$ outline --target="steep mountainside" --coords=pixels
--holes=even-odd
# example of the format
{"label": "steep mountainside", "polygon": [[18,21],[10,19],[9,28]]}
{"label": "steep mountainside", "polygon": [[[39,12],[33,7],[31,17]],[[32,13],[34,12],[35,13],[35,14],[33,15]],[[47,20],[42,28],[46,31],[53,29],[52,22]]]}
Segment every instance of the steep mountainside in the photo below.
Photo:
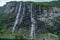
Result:
{"label": "steep mountainside", "polygon": [[[52,34],[59,35],[60,34],[60,8],[59,7],[60,7],[60,5],[57,6],[56,4],[58,4],[57,1],[56,2],[41,2],[40,4],[39,2],[16,2],[17,1],[7,2],[6,5],[4,5],[3,7],[0,7],[0,14],[1,16],[0,16],[0,33],[3,34],[5,33],[6,34],[7,33],[7,34],[16,33],[16,34],[24,34],[25,36],[28,36],[31,35],[32,39],[35,35],[37,36],[38,35],[38,38],[40,34],[44,34],[44,33],[52,33]],[[56,4],[55,3],[56,3]],[[49,40],[50,40],[50,39]],[[52,39],[51,40],[52,40]]]}

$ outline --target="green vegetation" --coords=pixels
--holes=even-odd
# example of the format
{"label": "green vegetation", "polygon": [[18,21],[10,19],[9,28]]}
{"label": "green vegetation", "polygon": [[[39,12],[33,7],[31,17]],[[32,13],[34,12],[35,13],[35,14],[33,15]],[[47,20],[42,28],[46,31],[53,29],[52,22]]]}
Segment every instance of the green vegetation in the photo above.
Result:
{"label": "green vegetation", "polygon": [[14,34],[0,34],[0,39],[17,39],[22,40],[26,40],[28,39],[23,36],[24,35],[16,34],[18,35]]}
{"label": "green vegetation", "polygon": [[60,35],[58,35],[58,37],[59,39],[57,40],[60,40]]}
{"label": "green vegetation", "polygon": [[[21,34],[0,34],[0,39],[14,39],[25,40],[31,40],[31,39]],[[58,40],[58,36],[50,33],[46,33],[48,34],[40,34],[40,38],[41,37],[45,39],[46,38],[50,39],[49,38],[54,40]]]}
{"label": "green vegetation", "polygon": [[[60,2],[59,1],[55,1],[47,2],[36,2],[28,1],[23,3],[30,4],[31,4],[44,7],[60,7]],[[6,3],[12,3],[12,1],[8,2]],[[18,3],[15,1],[13,1],[13,3]],[[22,0],[21,2],[23,2]]]}
{"label": "green vegetation", "polygon": [[45,7],[60,7],[59,3],[60,5],[60,2],[56,1],[46,2],[28,2],[30,1],[24,3],[31,4],[32,4]]}

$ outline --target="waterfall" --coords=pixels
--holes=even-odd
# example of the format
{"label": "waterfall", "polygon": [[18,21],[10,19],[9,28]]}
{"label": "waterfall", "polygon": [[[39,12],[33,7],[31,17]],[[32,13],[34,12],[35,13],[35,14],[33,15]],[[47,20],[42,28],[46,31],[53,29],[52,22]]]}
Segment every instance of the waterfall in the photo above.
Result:
{"label": "waterfall", "polygon": [[20,19],[20,23],[21,23],[23,19],[25,12],[24,14],[25,10],[25,5],[24,3],[23,12]]}
{"label": "waterfall", "polygon": [[35,24],[32,23],[31,26],[31,34],[30,35],[32,40],[34,38],[35,34]]}
{"label": "waterfall", "polygon": [[16,18],[12,31],[12,34],[15,30],[15,28],[19,20],[19,17],[21,9],[21,1],[20,4],[18,12]]}
{"label": "waterfall", "polygon": [[31,5],[31,32],[30,33],[31,39],[33,39],[35,35],[35,24],[36,22],[33,16],[35,15],[32,13],[32,3]]}

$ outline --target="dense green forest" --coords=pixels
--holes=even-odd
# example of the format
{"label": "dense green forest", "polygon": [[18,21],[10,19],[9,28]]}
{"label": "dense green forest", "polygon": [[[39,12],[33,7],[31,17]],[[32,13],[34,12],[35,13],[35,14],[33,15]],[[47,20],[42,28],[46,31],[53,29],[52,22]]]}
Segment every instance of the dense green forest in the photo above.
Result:
{"label": "dense green forest", "polygon": [[60,7],[60,2],[56,1],[46,2],[29,2],[31,1],[25,3],[30,4],[31,4],[31,3],[35,5],[39,5],[37,6],[41,5],[39,6],[51,7]]}

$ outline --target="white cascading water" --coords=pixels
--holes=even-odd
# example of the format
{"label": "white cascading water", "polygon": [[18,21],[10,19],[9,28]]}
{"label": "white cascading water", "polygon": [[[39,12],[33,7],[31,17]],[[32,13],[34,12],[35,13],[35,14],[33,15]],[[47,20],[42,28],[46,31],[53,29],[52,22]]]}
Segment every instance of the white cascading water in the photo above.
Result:
{"label": "white cascading water", "polygon": [[32,13],[32,3],[31,5],[31,23],[32,21],[31,28],[31,32],[30,33],[31,39],[33,39],[35,35],[35,24],[36,22],[33,16],[35,15]]}
{"label": "white cascading water", "polygon": [[18,22],[21,9],[21,1],[20,4],[18,12],[16,18],[12,31],[12,34],[15,30],[15,28]]}
{"label": "white cascading water", "polygon": [[23,19],[25,12],[24,14],[25,10],[25,5],[24,3],[23,12],[20,19],[20,23],[21,23]]}

